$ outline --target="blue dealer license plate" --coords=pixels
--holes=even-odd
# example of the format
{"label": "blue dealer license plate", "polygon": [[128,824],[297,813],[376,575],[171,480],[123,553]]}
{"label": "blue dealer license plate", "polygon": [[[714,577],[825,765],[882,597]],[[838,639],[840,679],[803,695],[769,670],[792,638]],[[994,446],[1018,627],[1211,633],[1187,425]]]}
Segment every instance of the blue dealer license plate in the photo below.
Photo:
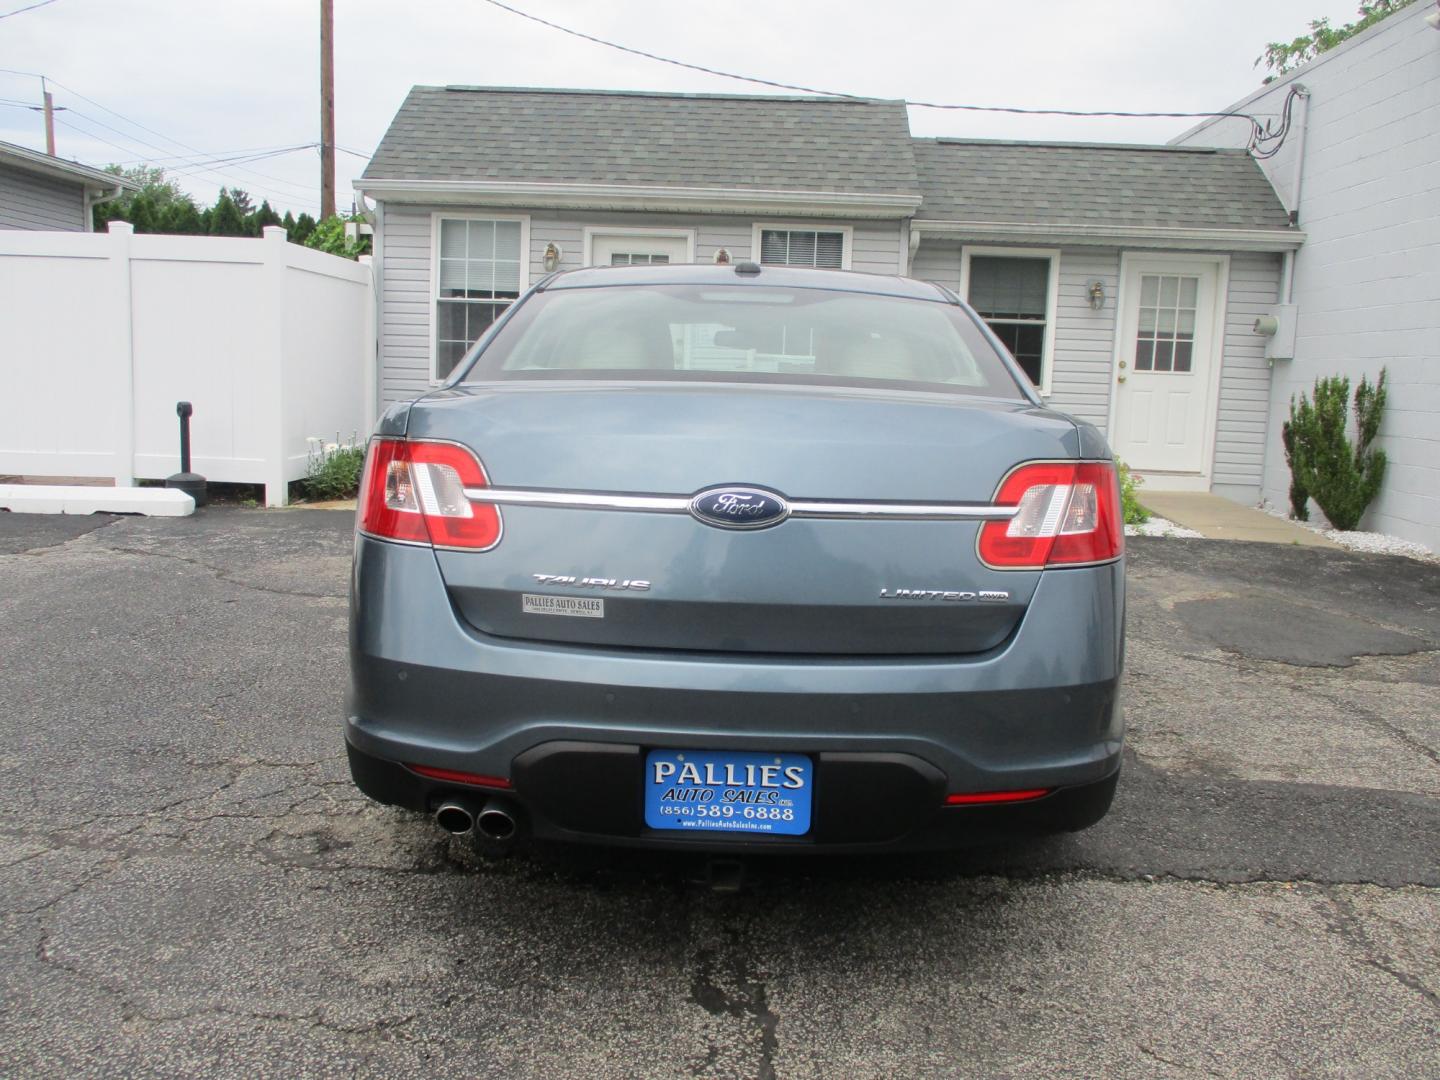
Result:
{"label": "blue dealer license plate", "polygon": [[645,813],[647,826],[654,829],[795,835],[809,832],[812,796],[813,764],[807,756],[791,754],[656,750],[650,752],[646,760]]}

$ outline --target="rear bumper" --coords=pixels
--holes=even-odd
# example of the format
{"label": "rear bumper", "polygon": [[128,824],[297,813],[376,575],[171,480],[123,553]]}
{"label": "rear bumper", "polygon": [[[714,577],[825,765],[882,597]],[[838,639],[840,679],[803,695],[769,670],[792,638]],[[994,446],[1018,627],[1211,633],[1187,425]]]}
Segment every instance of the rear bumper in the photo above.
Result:
{"label": "rear bumper", "polygon": [[525,835],[538,840],[718,853],[779,854],[941,850],[994,841],[998,837],[1082,829],[1101,819],[1110,806],[1119,778],[1118,766],[1099,781],[1057,789],[1045,797],[1009,805],[943,806],[944,777],[926,762],[903,754],[818,754],[815,759],[814,829],[803,837],[660,831],[645,827],[640,798],[644,748],[636,744],[547,743],[533,748],[516,762],[514,791],[492,792],[430,780],[396,763],[368,755],[347,744],[352,777],[363,793],[380,802],[429,813],[446,799],[467,798],[477,805],[497,796],[512,806]]}
{"label": "rear bumper", "polygon": [[[1109,804],[1124,735],[1118,696],[1123,658],[1123,565],[1044,573],[1021,626],[1003,645],[986,653],[963,657],[811,658],[721,655],[547,645],[487,637],[454,614],[430,551],[361,538],[357,540],[351,623],[351,679],[346,736],[357,784],[378,800],[424,811],[460,789],[425,780],[399,762],[512,778],[537,837],[717,849],[949,846],[997,829],[1052,829],[1085,818],[1087,804]],[[809,754],[817,764],[813,832],[803,839],[656,835],[643,828],[639,761],[652,748],[767,751]],[[945,793],[1052,788],[1056,793],[1033,803],[945,809]],[[556,746],[591,747],[591,761],[562,768]],[[875,819],[873,809],[883,803],[894,811]],[[583,813],[565,802],[578,796]]]}

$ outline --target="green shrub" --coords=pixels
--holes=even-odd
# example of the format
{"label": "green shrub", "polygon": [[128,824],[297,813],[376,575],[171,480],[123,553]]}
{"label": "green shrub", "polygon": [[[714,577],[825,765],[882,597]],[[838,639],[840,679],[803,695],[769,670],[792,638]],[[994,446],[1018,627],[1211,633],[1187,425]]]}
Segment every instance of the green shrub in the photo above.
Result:
{"label": "green shrub", "polygon": [[333,215],[316,223],[303,241],[304,246],[353,260],[360,255],[370,253],[372,237],[368,234],[360,235],[353,241],[346,236],[346,223],[363,221],[359,214],[346,217]]}
{"label": "green shrub", "polygon": [[[1298,403],[1292,398],[1289,421],[1282,427],[1282,439],[1292,474],[1291,497],[1293,512],[1297,498],[1312,497],[1334,527],[1345,532],[1356,528],[1365,511],[1382,486],[1386,463],[1385,452],[1371,446],[1378,432],[1386,400],[1386,373],[1384,369],[1373,387],[1363,376],[1354,394],[1357,439],[1353,446],[1348,435],[1350,379],[1340,376],[1318,379],[1314,385],[1313,402],[1302,393]],[[1305,521],[1303,513],[1295,515]]]}
{"label": "green shrub", "polygon": [[1135,475],[1126,464],[1117,458],[1116,463],[1119,476],[1124,523],[1128,525],[1143,524],[1149,520],[1150,514],[1138,501],[1138,488],[1143,483],[1143,479]]}
{"label": "green shrub", "polygon": [[318,439],[312,439],[305,488],[308,497],[317,500],[326,500],[350,498],[357,495],[366,452],[365,445],[355,445],[353,435],[350,443],[342,444],[337,437],[336,442],[325,444]]}

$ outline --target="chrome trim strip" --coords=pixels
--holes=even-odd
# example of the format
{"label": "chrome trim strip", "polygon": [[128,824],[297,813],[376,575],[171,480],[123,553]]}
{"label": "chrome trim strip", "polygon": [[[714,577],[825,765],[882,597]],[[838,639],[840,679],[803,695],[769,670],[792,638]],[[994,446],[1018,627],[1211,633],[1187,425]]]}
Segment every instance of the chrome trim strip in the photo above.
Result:
{"label": "chrome trim strip", "polygon": [[791,504],[793,517],[803,517],[823,519],[938,520],[1008,520],[1016,514],[1019,507],[958,504],[922,504],[863,502],[825,502],[804,501]]}
{"label": "chrome trim strip", "polygon": [[470,501],[501,505],[535,505],[574,509],[602,509],[662,513],[688,513],[690,502],[689,497],[648,496],[580,493],[494,488],[476,489],[468,488],[463,492]]}
{"label": "chrome trim strip", "polygon": [[[869,520],[1009,520],[1019,508],[983,504],[789,501],[790,518]],[[467,488],[464,493],[470,501],[498,505],[524,505],[574,509],[613,510],[656,513],[689,513],[691,496],[653,496],[543,491],[497,488]]]}

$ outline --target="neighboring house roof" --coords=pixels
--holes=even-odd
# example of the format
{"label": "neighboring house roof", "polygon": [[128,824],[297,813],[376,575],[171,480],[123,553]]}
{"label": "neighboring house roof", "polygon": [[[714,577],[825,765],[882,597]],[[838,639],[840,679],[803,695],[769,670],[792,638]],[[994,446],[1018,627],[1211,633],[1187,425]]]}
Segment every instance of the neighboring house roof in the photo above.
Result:
{"label": "neighboring house roof", "polygon": [[1290,228],[1288,214],[1258,164],[1243,150],[1138,145],[980,140],[942,138],[913,140],[924,200],[915,218],[922,223],[963,223],[969,230],[1000,234],[1012,226],[1060,237],[1198,234],[1237,232],[1272,235],[1275,229],[1299,242],[1300,234]]}
{"label": "neighboring house roof", "polygon": [[131,191],[140,191],[140,185],[134,182],[107,172],[6,142],[0,142],[0,162],[31,172],[82,185],[88,188],[112,191],[118,187]]}
{"label": "neighboring house roof", "polygon": [[872,216],[909,216],[920,197],[905,108],[902,102],[824,97],[652,93],[549,89],[416,86],[411,90],[356,187],[381,198],[404,192],[507,195],[544,196],[564,205],[597,205],[602,202],[656,209],[673,202],[697,205],[770,202],[849,212],[868,207]]}

